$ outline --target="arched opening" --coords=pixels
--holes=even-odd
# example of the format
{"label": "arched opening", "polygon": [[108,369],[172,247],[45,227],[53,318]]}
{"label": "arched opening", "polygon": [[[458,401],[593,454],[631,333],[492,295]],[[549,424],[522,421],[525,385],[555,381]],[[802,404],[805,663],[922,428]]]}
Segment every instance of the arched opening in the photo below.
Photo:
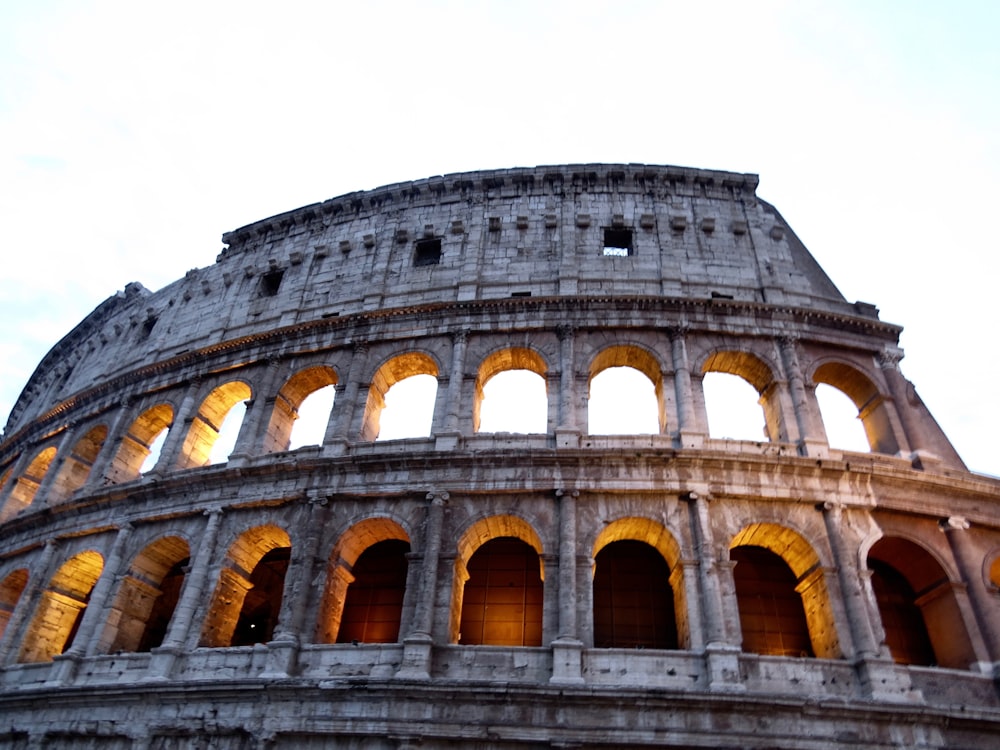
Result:
{"label": "arched opening", "polygon": [[614,346],[603,350],[591,362],[588,389],[588,433],[593,435],[608,434],[661,434],[665,429],[665,408],[662,391],[662,370],[657,360],[647,351],[635,346]]}
{"label": "arched opening", "polygon": [[51,580],[42,595],[24,640],[18,661],[24,663],[49,661],[57,654],[62,653],[70,648],[87,606],[91,592],[103,569],[104,559],[97,551],[89,550],[76,555],[63,564]]}
{"label": "arched opening", "polygon": [[290,558],[290,547],[274,548],[266,553],[254,568],[249,578],[250,588],[244,599],[231,642],[231,646],[243,646],[270,641],[277,623],[283,594],[285,578]]}
{"label": "arched opening", "polygon": [[[316,642],[323,643],[362,641],[370,637],[388,637],[388,631],[395,628],[396,635],[390,643],[397,639],[401,620],[407,565],[406,555],[410,547],[409,537],[403,528],[391,518],[373,517],[355,524],[342,535],[332,550],[327,570],[327,578],[317,623]],[[353,596],[350,591],[360,580],[361,584]],[[349,626],[341,621],[348,617],[353,623]],[[380,619],[368,622],[372,615]],[[381,610],[377,609],[382,603],[387,606]],[[402,576],[402,590],[398,586]],[[354,610],[348,613],[348,604]],[[367,551],[373,552],[365,558]]]}
{"label": "arched opening", "polygon": [[178,463],[178,468],[193,468],[226,461],[234,446],[246,409],[237,410],[233,408],[251,398],[251,388],[243,381],[231,381],[216,388],[203,400],[198,412],[192,421],[183,445]]}
{"label": "arched opening", "polygon": [[822,383],[816,386],[815,392],[828,442],[831,448],[860,452],[869,452],[870,448],[863,424],[859,417],[858,411],[852,400],[845,393],[830,385]]}
{"label": "arched opening", "polygon": [[624,540],[609,543],[596,556],[593,590],[594,646],[600,648],[642,648],[675,649],[679,646],[674,606],[674,595],[670,582],[670,570],[668,564],[656,550],[646,543],[632,540]]}
{"label": "arched opening", "polygon": [[826,363],[817,368],[813,375],[813,381],[818,384],[826,384],[842,392],[852,401],[863,426],[868,446],[872,451],[894,455],[899,449],[885,401],[875,384],[863,373],[851,366],[841,363]]}
{"label": "arched opening", "polygon": [[7,520],[31,505],[42,481],[50,466],[56,454],[56,447],[50,446],[38,452],[23,472],[15,481],[3,510],[0,521]]}
{"label": "arched opening", "polygon": [[105,628],[99,648],[102,653],[129,652],[144,652],[161,645],[178,599],[190,553],[188,543],[178,536],[168,536],[151,543],[137,555],[123,578],[112,606],[112,614]]}
{"label": "arched opening", "polygon": [[461,614],[459,643],[466,645],[540,646],[542,641],[543,588],[538,552],[519,538],[502,537],[489,540],[481,545],[471,557],[466,567],[468,575],[464,588]]}
{"label": "arched opening", "polygon": [[493,353],[480,364],[476,382],[476,392],[473,409],[473,430],[479,432],[544,433],[548,432],[548,402],[545,376],[548,368],[538,352],[525,348],[510,348]]}
{"label": "arched opening", "polygon": [[434,404],[436,397],[438,368],[436,362],[426,354],[415,352],[395,357],[383,364],[373,376],[368,395],[360,438],[368,441],[430,436],[431,432]]}
{"label": "arched opening", "polygon": [[747,352],[735,351],[718,351],[708,357],[702,367],[703,378],[702,382],[710,436],[714,438],[756,441],[779,441],[785,438],[779,400],[776,396],[772,371],[760,358]]}
{"label": "arched opening", "polygon": [[98,425],[87,432],[81,439],[76,442],[69,455],[62,464],[50,491],[50,505],[67,499],[86,482],[94,462],[107,437],[108,431],[106,426]]}
{"label": "arched opening", "polygon": [[994,555],[994,557],[989,569],[989,584],[996,590],[1000,590],[1000,554]]}
{"label": "arched opening", "polygon": [[333,368],[326,366],[314,366],[297,372],[286,382],[277,395],[265,438],[264,453],[293,450],[306,445],[322,445],[335,396],[335,388],[338,378]]}
{"label": "arched opening", "polygon": [[757,523],[746,527],[735,536],[730,545],[730,559],[736,563],[733,572],[743,638],[743,651],[763,654],[793,656],[815,656],[828,659],[843,658],[823,568],[812,546],[793,529],[770,523]]}
{"label": "arched opening", "polygon": [[239,536],[229,549],[202,629],[200,646],[221,647],[236,645],[248,645],[269,640],[277,621],[284,589],[284,580],[290,557],[291,542],[287,532],[277,526],[265,525],[248,530]]}
{"label": "arched opening", "polygon": [[742,649],[747,652],[781,656],[813,656],[802,600],[796,590],[796,577],[782,558],[767,549],[753,546],[744,546],[730,550],[730,559],[737,564],[733,570],[742,634]]}
{"label": "arched opening", "polygon": [[955,588],[941,564],[923,547],[911,541],[897,537],[884,537],[874,544],[868,554],[868,566],[872,573],[871,584],[882,621],[887,645],[894,660],[900,663],[965,669],[977,660],[955,594]]}
{"label": "arched opening", "polygon": [[173,408],[167,404],[159,404],[144,411],[131,425],[121,441],[117,452],[108,469],[106,479],[112,484],[130,481],[153,468],[173,419]]}
{"label": "arched opening", "polygon": [[12,614],[27,584],[28,578],[28,569],[17,569],[7,575],[0,584],[0,638],[2,638]]}
{"label": "arched opening", "polygon": [[353,580],[348,586],[337,639],[337,643],[394,643],[398,641],[408,567],[407,556],[411,547],[406,541],[392,539],[375,543],[363,552],[352,567]]}

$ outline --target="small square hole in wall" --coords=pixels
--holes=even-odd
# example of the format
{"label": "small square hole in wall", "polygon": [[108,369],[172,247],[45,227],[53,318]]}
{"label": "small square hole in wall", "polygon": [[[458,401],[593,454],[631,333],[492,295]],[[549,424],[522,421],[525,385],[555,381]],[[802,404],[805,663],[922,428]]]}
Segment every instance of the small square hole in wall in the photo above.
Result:
{"label": "small square hole in wall", "polygon": [[427,239],[415,242],[414,266],[423,266],[439,264],[441,256],[441,239]]}
{"label": "small square hole in wall", "polygon": [[620,257],[632,256],[633,252],[633,234],[631,229],[604,228],[603,256]]}
{"label": "small square hole in wall", "polygon": [[261,276],[260,289],[261,296],[269,297],[277,295],[284,273],[284,269],[269,271]]}

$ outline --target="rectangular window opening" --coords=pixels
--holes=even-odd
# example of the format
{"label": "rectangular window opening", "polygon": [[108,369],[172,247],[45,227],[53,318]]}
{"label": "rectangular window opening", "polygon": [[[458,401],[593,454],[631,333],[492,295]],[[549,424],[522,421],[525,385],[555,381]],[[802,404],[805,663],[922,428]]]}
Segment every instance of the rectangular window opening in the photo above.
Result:
{"label": "rectangular window opening", "polygon": [[631,229],[605,228],[604,231],[603,256],[608,257],[625,257],[633,255],[633,234]]}
{"label": "rectangular window opening", "polygon": [[270,297],[275,296],[279,289],[284,273],[284,269],[279,269],[263,274],[261,278],[260,288],[261,296]]}
{"label": "rectangular window opening", "polygon": [[441,239],[428,239],[415,242],[415,252],[413,264],[415,267],[439,264],[441,256]]}

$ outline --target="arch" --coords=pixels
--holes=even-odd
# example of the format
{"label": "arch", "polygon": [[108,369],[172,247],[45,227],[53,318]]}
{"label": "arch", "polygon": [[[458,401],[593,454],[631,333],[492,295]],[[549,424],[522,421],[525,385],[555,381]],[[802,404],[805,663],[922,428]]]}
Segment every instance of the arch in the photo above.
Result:
{"label": "arch", "polygon": [[[749,352],[736,350],[717,350],[708,355],[702,364],[701,373],[705,376],[715,373],[737,377],[749,384],[758,394],[757,402],[760,406],[763,419],[763,434],[760,438],[753,434],[737,435],[740,439],[758,440],[762,437],[774,442],[786,439],[780,400],[774,378],[773,368],[757,355]],[[742,396],[737,395],[735,404],[721,404],[710,398],[706,398],[706,409],[708,413],[710,431],[713,437],[722,437],[719,432],[728,432],[720,429],[712,423],[718,424],[723,406],[729,410],[738,409],[742,401]],[[748,419],[751,410],[746,408]]]}
{"label": "arch", "polygon": [[900,450],[884,397],[871,378],[855,367],[841,362],[827,362],[818,366],[813,374],[813,382],[817,384],[827,384],[846,394],[858,409],[858,417],[862,422],[871,450],[878,453],[895,454]]}
{"label": "arch", "polygon": [[[593,434],[662,434],[666,429],[666,406],[664,401],[662,384],[663,378],[661,365],[655,356],[644,348],[630,344],[610,346],[597,353],[590,363],[588,385],[588,433]],[[652,390],[645,396],[641,393],[647,381]],[[629,377],[630,372],[634,375],[622,385],[622,377]],[[624,421],[623,415],[632,415]]]}
{"label": "arch", "polygon": [[732,538],[730,545],[730,560],[736,563],[733,574],[743,640],[743,650],[763,654],[790,656],[814,656],[831,659],[842,658],[842,653],[830,601],[824,570],[815,549],[796,530],[773,523],[755,523],[745,527]]}
{"label": "arch", "polygon": [[899,663],[965,669],[977,660],[957,599],[954,586],[941,562],[921,544],[896,536],[884,536],[868,551],[867,562],[871,575],[872,588],[882,621],[886,644],[894,660]]}
{"label": "arch", "polygon": [[452,642],[458,642],[460,638],[465,586],[469,576],[468,564],[474,554],[485,544],[492,540],[500,538],[510,538],[522,541],[532,549],[538,559],[540,580],[544,580],[544,565],[541,557],[543,550],[541,539],[533,527],[523,518],[508,514],[483,517],[469,525],[457,542],[455,559],[450,620],[450,634]]}
{"label": "arch", "polygon": [[[410,352],[393,357],[381,365],[374,374],[369,388],[360,436],[360,440],[373,441],[379,437],[382,412],[386,405],[386,396],[392,387],[403,380],[419,375],[428,375],[436,378],[439,372],[438,363],[429,355],[422,352]],[[413,436],[429,434],[430,411],[427,413],[428,428],[422,432],[423,425],[413,425]]]}
{"label": "arch", "polygon": [[14,609],[17,605],[30,577],[26,568],[19,568],[7,574],[0,583],[0,638],[2,638]]}
{"label": "arch", "polygon": [[676,594],[672,585],[670,566],[661,552],[646,542],[629,539],[621,539],[605,544],[595,556],[595,569],[593,583],[593,612],[594,646],[598,648],[643,648],[676,649],[679,643],[675,603]]}
{"label": "arch", "polygon": [[265,439],[263,450],[266,453],[288,450],[298,426],[299,410],[307,398],[327,387],[334,386],[338,383],[337,373],[331,366],[318,365],[300,370],[291,376],[282,387],[276,396]]}
{"label": "arch", "polygon": [[353,579],[347,587],[337,639],[337,643],[394,643],[398,641],[406,586],[408,567],[407,556],[411,547],[407,541],[393,539],[380,541],[368,547],[358,558],[351,571]]}
{"label": "arch", "polygon": [[56,454],[56,446],[50,446],[40,450],[31,461],[22,473],[15,480],[0,517],[0,521],[7,520],[31,505],[40,486]]}
{"label": "arch", "polygon": [[400,524],[391,518],[379,516],[365,519],[351,526],[340,536],[331,553],[327,568],[326,582],[317,624],[316,643],[337,643],[344,612],[346,599],[351,585],[357,578],[353,571],[354,566],[365,551],[383,542],[394,541],[402,543],[409,547],[410,537]]}
{"label": "arch", "polygon": [[[242,380],[233,380],[214,388],[202,402],[197,413],[192,421],[181,450],[177,468],[192,468],[225,461],[213,455],[213,448],[223,430],[224,423],[236,405],[251,398],[252,394],[250,386]],[[233,440],[238,432],[238,426],[231,428],[226,424],[226,432],[232,430]]]}
{"label": "arch", "polygon": [[178,600],[191,550],[186,540],[177,536],[165,536],[146,546],[134,559],[122,581],[111,609],[111,614],[98,647],[100,653],[129,652],[144,652],[161,645]]}
{"label": "arch", "polygon": [[81,438],[76,442],[69,455],[63,462],[49,492],[49,503],[54,504],[67,499],[86,482],[95,461],[108,435],[108,428],[104,425],[97,425],[91,429]]}
{"label": "arch", "polygon": [[661,524],[650,519],[639,517],[624,517],[610,523],[596,536],[591,555],[595,558],[606,545],[619,541],[628,540],[640,541],[654,548],[672,569],[680,560],[680,547],[674,536]]}
{"label": "arch", "polygon": [[211,647],[242,645],[269,640],[278,616],[284,589],[284,580],[290,556],[291,543],[288,533],[280,527],[269,524],[252,528],[239,535],[227,552],[202,630],[200,645]]}
{"label": "arch", "polygon": [[858,411],[852,400],[842,391],[826,383],[818,383],[815,388],[816,399],[829,446],[836,449],[860,452],[870,452],[871,449],[864,426],[859,417]]}
{"label": "arch", "polygon": [[160,403],[144,411],[132,423],[121,441],[118,449],[108,469],[106,479],[112,484],[130,481],[139,477],[145,461],[150,456],[153,445],[162,434],[171,428],[174,412],[172,406],[166,403]]}
{"label": "arch", "polygon": [[50,661],[56,654],[64,652],[72,646],[74,637],[87,607],[90,595],[103,569],[104,560],[100,553],[93,550],[87,550],[76,555],[65,562],[53,576],[43,592],[30,625],[24,638],[18,662],[25,663]]}
{"label": "arch", "polygon": [[526,542],[516,537],[500,537],[491,539],[478,547],[466,566],[467,576],[464,584],[458,642],[465,645],[540,646],[542,642],[543,590],[540,561],[536,550]]}
{"label": "arch", "polygon": [[[473,407],[473,431],[480,432],[484,401],[495,415],[501,411],[519,415],[519,423],[524,424],[530,419],[532,428],[541,424],[541,429],[524,430],[508,429],[503,431],[522,432],[547,432],[548,412],[546,376],[548,371],[547,363],[537,351],[522,347],[510,347],[493,352],[481,362],[477,374]],[[540,379],[541,392],[532,386],[539,385],[535,377],[522,379],[516,400],[508,393],[498,393],[487,403],[487,384],[497,385],[496,377],[514,373],[532,373]],[[524,414],[526,403],[541,411],[532,413],[533,420]],[[524,387],[535,391],[525,396]],[[494,431],[487,420],[487,431]]]}

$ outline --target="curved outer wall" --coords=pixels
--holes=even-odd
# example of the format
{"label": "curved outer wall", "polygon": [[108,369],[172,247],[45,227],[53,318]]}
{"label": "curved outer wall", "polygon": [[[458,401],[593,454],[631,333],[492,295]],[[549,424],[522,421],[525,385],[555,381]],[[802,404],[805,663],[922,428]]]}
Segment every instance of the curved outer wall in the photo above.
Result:
{"label": "curved outer wall", "polygon": [[[969,473],[899,367],[898,327],[880,321],[873,305],[847,303],[775,209],[756,197],[756,176],[643,165],[580,165],[458,174],[355,193],[267,219],[227,234],[218,260],[153,294],[135,283],[100,306],[45,356],[12,411],[0,447],[0,704],[0,747],[352,747],[984,747],[1000,732],[995,666],[1000,660],[1000,482]],[[606,607],[596,575],[619,542],[638,542],[662,558],[673,615],[670,648],[604,641]],[[497,539],[518,540],[541,583],[516,608],[537,613],[520,644],[470,641],[478,553]],[[590,435],[587,404],[592,377],[617,365],[637,368],[652,381],[660,430],[655,435]],[[366,552],[379,543],[408,544],[393,636],[376,643],[344,635]],[[477,432],[482,387],[496,372],[529,369],[544,378],[548,404],[544,434]],[[759,442],[710,437],[702,378],[714,371],[740,375],[759,393],[766,433]],[[438,386],[429,436],[376,442],[385,392],[412,373],[434,375]],[[774,646],[785,620],[753,608],[745,573],[764,555],[786,570],[802,620],[796,646]],[[854,454],[829,447],[815,395],[819,383],[838,387],[856,404],[873,451]],[[289,432],[305,395],[328,384],[337,391],[322,445],[287,451]],[[229,461],[208,465],[207,454],[227,410],[245,400],[246,413]],[[891,587],[926,627],[924,652],[899,646],[906,636],[881,593]],[[273,593],[267,640],[238,646],[249,605]],[[157,432],[168,435],[154,469],[139,474]],[[157,616],[164,620],[154,645],[149,640]]]}

